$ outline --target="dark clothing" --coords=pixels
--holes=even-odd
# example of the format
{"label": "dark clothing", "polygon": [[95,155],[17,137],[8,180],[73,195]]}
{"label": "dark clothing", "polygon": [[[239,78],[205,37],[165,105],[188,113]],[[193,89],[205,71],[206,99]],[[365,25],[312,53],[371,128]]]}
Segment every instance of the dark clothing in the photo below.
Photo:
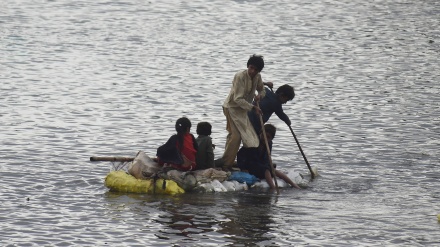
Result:
{"label": "dark clothing", "polygon": [[[262,117],[263,119],[263,123],[267,122],[273,113],[274,113],[283,121],[288,125],[291,123],[288,117],[284,112],[282,107],[282,103],[279,99],[277,95],[267,88],[265,88],[266,93],[265,97],[260,100],[259,106],[263,113]],[[261,131],[261,125],[259,117],[254,110],[248,112],[248,117],[258,135]]]}
{"label": "dark clothing", "polygon": [[211,137],[204,135],[199,135],[196,139],[198,145],[198,149],[196,157],[197,169],[197,170],[204,169],[213,168],[214,166],[214,154]]}
{"label": "dark clothing", "polygon": [[[178,136],[176,135],[172,135],[166,143],[158,148],[157,150],[157,154],[156,155],[161,165],[165,164],[170,164],[174,167],[178,168],[180,166],[185,164],[185,161],[182,154],[183,149],[181,150],[177,147],[179,147],[178,140]],[[192,144],[195,151],[199,148],[196,141],[193,135],[189,134],[192,137],[188,140],[192,139]],[[190,157],[186,157],[190,159],[192,158]],[[184,145],[185,147],[185,142]]]}
{"label": "dark clothing", "polygon": [[[255,176],[260,179],[265,179],[265,174],[266,170],[271,171],[270,162],[266,147],[264,142],[260,140],[260,146],[256,148],[249,148],[241,147],[237,155],[237,166],[242,170],[247,170],[251,174]],[[270,152],[272,149],[272,141],[269,144]]]}

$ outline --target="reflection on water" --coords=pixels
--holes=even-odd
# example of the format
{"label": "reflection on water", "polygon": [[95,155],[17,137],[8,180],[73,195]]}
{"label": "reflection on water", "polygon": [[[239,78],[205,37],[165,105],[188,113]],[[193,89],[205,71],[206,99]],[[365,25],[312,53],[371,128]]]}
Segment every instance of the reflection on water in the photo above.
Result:
{"label": "reflection on water", "polygon": [[[213,194],[187,194],[174,197],[155,195],[144,195],[107,192],[106,197],[108,215],[121,221],[129,220],[119,217],[129,214],[139,222],[140,226],[133,224],[134,228],[141,227],[149,230],[156,229],[155,235],[157,243],[171,241],[192,244],[192,235],[197,234],[204,241],[209,242],[217,240],[237,245],[247,245],[250,239],[255,243],[269,243],[273,237],[270,233],[274,225],[272,206],[276,204],[278,199],[270,193],[258,192],[249,192]],[[227,239],[219,240],[219,236]]]}
{"label": "reflection on water", "polygon": [[229,235],[235,244],[247,245],[249,239],[252,239],[254,243],[258,243],[270,240],[271,225],[274,223],[271,219],[273,213],[271,211],[271,205],[276,202],[276,197],[271,196],[271,194],[251,194],[234,199],[236,203],[232,206],[233,212],[225,215],[231,220],[219,225],[223,227],[218,231],[220,232]]}

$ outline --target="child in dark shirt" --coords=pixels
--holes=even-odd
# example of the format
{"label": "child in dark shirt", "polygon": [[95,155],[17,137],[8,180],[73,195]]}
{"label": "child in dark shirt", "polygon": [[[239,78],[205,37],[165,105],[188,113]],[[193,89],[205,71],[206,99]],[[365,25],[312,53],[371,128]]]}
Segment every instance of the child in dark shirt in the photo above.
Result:
{"label": "child in dark shirt", "polygon": [[[248,148],[242,147],[239,151],[237,155],[237,164],[239,168],[243,171],[247,171],[251,174],[261,179],[265,179],[269,185],[271,189],[275,189],[275,185],[273,181],[273,175],[271,171],[269,156],[266,149],[264,137],[262,132],[260,132],[260,145],[256,148]],[[271,153],[272,147],[272,141],[275,136],[276,130],[275,126],[268,124],[264,125],[269,147]],[[274,169],[276,176],[282,179],[293,187],[300,189],[300,187],[290,179],[287,175],[282,172],[278,170]]]}
{"label": "child in dark shirt", "polygon": [[198,145],[198,149],[196,157],[197,169],[199,170],[201,169],[214,168],[214,150],[213,152],[214,147],[212,143],[212,140],[210,136],[212,132],[211,133],[212,128],[211,124],[207,122],[200,122],[197,126],[197,132],[198,136],[196,139]]}

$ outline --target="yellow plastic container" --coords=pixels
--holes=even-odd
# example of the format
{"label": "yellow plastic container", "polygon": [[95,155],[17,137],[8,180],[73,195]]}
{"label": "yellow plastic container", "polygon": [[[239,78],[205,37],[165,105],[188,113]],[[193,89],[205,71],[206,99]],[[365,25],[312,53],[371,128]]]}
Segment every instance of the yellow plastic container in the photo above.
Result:
{"label": "yellow plastic container", "polygon": [[138,179],[128,174],[124,171],[120,170],[121,171],[113,171],[108,174],[105,179],[105,186],[111,190],[109,191],[120,192],[138,193],[155,194],[167,194],[171,195],[180,194],[185,192],[177,183],[171,180],[157,179],[155,183],[154,183],[153,179],[145,180]]}

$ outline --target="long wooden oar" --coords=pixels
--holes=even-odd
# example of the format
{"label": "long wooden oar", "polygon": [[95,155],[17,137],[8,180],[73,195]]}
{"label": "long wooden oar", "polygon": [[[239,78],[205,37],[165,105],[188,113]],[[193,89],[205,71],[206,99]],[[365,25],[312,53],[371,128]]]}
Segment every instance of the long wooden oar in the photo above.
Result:
{"label": "long wooden oar", "polygon": [[311,178],[314,179],[315,177],[315,176],[314,172],[313,172],[311,167],[307,160],[307,159],[302,149],[296,136],[291,127],[290,125],[289,127],[291,132],[296,142],[303,157],[306,163],[311,174]]}
{"label": "long wooden oar", "polygon": [[92,156],[91,158],[90,156],[90,161],[102,161],[119,162],[130,162],[134,160],[134,158],[132,157],[100,157]]}
{"label": "long wooden oar", "polygon": [[[278,185],[277,181],[274,167],[272,162],[270,149],[269,146],[267,138],[266,133],[264,126],[264,121],[263,123],[262,115],[259,115],[260,122],[262,129],[265,142],[266,150],[267,152],[270,165],[274,180],[278,196],[280,194]],[[259,105],[257,102],[257,107],[259,107]]]}

